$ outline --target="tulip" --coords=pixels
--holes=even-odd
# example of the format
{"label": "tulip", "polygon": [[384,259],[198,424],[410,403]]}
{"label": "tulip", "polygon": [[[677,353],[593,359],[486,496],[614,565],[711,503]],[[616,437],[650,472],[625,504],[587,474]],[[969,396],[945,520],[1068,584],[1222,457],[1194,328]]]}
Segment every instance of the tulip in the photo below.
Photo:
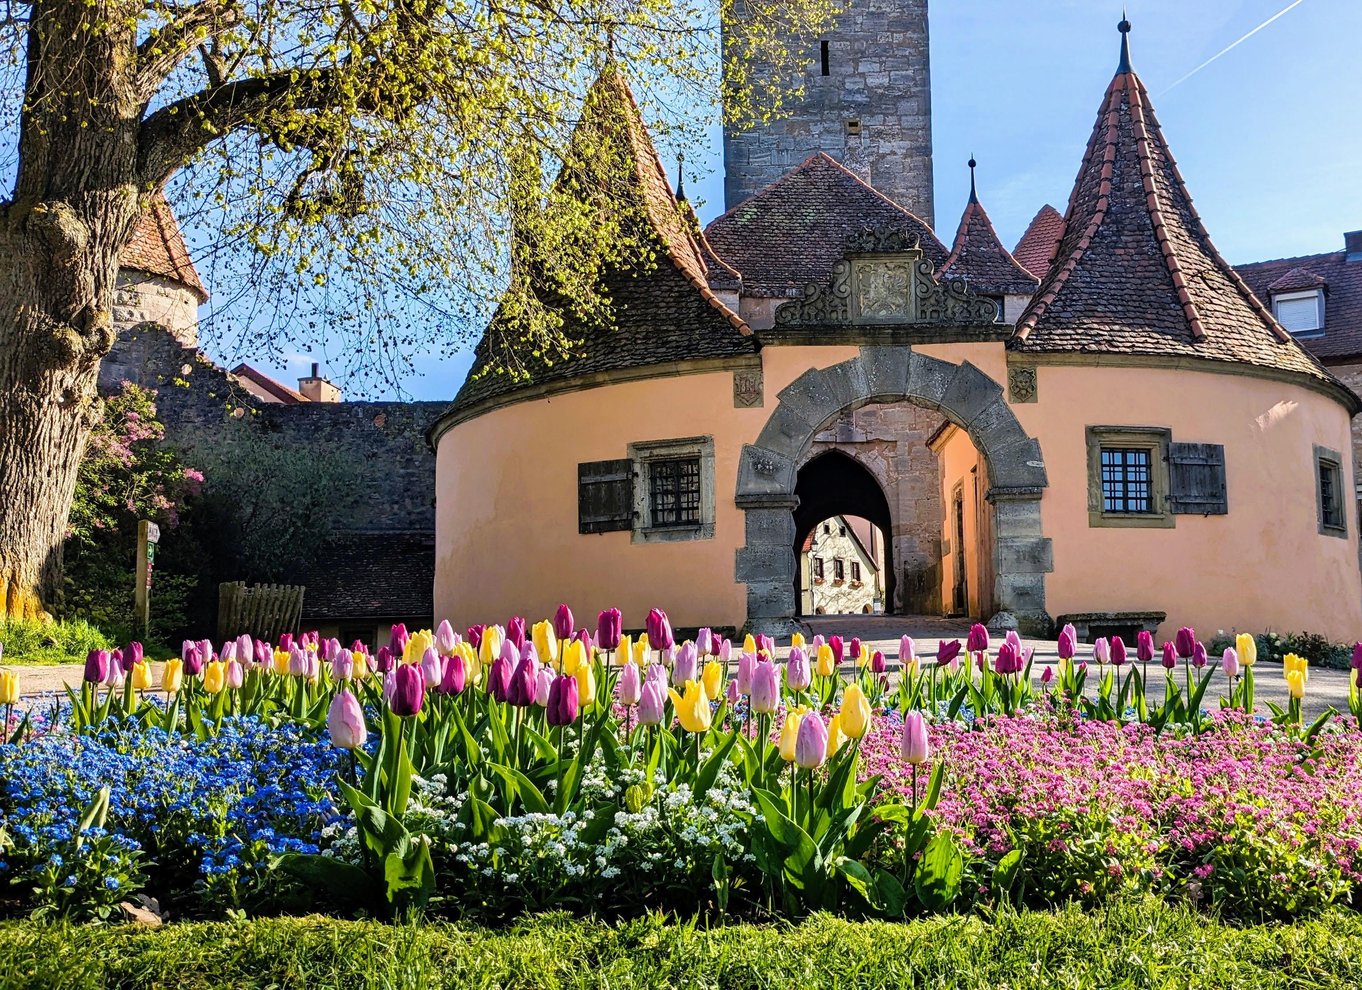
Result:
{"label": "tulip", "polygon": [[1136,646],[1137,658],[1141,663],[1147,663],[1155,658],[1155,647],[1153,635],[1147,630],[1140,630],[1137,634]]}
{"label": "tulip", "polygon": [[565,644],[563,651],[561,673],[570,676],[574,676],[579,668],[588,664],[586,649],[578,639],[569,639]]}
{"label": "tulip", "polygon": [[1005,640],[998,648],[994,662],[994,671],[1001,676],[1017,672],[1021,669],[1019,653],[1011,642]]}
{"label": "tulip", "polygon": [[677,653],[672,669],[672,675],[671,679],[673,687],[679,687],[689,680],[696,680],[698,675],[698,654],[695,644],[688,642],[681,646]]}
{"label": "tulip", "polygon": [[657,608],[652,608],[647,616],[646,625],[648,639],[652,648],[658,650],[665,650],[674,645],[674,637],[669,620],[665,612]]}
{"label": "tulip", "polygon": [[1111,663],[1118,668],[1127,662],[1127,652],[1125,644],[1120,636],[1115,636],[1110,639],[1111,659]]}
{"label": "tulip", "polygon": [[358,680],[365,678],[371,672],[370,663],[370,659],[366,654],[363,649],[350,651],[351,663],[351,675],[353,679]]}
{"label": "tulip", "polygon": [[132,687],[139,691],[148,691],[154,687],[154,679],[150,663],[145,661],[134,666],[131,671]]}
{"label": "tulip", "polygon": [[340,651],[330,662],[330,669],[332,680],[339,682],[346,682],[352,679],[354,675],[355,663],[353,654],[346,651]]}
{"label": "tulip", "polygon": [[582,645],[588,658],[593,657],[598,647],[595,641],[595,637],[585,629],[580,629],[575,635],[575,639],[579,641]]}
{"label": "tulip", "polygon": [[779,702],[780,694],[779,680],[774,663],[769,660],[758,660],[753,667],[750,689],[750,705],[753,712],[759,714],[770,714],[775,712]]}
{"label": "tulip", "polygon": [[367,729],[362,708],[354,694],[347,689],[342,689],[334,697],[329,707],[327,715],[327,725],[332,744],[336,748],[350,750],[362,747],[367,739]]}
{"label": "tulip", "polygon": [[736,680],[730,680],[725,690],[725,696],[728,706],[733,707],[737,705],[741,697]]}
{"label": "tulip", "polygon": [[565,640],[571,636],[575,627],[574,617],[570,608],[565,604],[560,604],[555,611],[552,622],[552,628],[559,641]]}
{"label": "tulip", "polygon": [[376,668],[377,672],[385,674],[392,670],[394,666],[394,658],[392,650],[385,646],[378,649],[376,657]]}
{"label": "tulip", "polygon": [[1193,666],[1199,669],[1204,667],[1207,663],[1208,657],[1205,646],[1198,640],[1194,645],[1191,661]]}
{"label": "tulip", "polygon": [[624,666],[617,683],[617,696],[620,703],[627,707],[631,707],[639,703],[642,686],[642,680],[638,666],[631,663]]}
{"label": "tulip", "polygon": [[437,689],[441,694],[456,695],[461,694],[467,684],[467,663],[463,654],[456,649],[445,661],[442,678]]}
{"label": "tulip", "polygon": [[114,689],[122,686],[125,676],[121,659],[121,651],[115,650],[112,654],[107,673],[103,683],[106,688]]}
{"label": "tulip", "polygon": [[1189,659],[1193,654],[1196,642],[1194,630],[1190,627],[1180,627],[1177,632],[1175,638],[1175,647],[1178,658]]}
{"label": "tulip", "polygon": [[1282,659],[1284,674],[1299,673],[1304,680],[1308,680],[1308,660],[1293,653],[1285,654]]}
{"label": "tulip", "polygon": [[546,621],[535,622],[532,628],[532,641],[542,662],[558,667],[560,661],[558,646],[558,639],[551,624]]}
{"label": "tulip", "polygon": [[553,682],[556,678],[555,672],[548,665],[539,665],[536,674],[534,703],[541,708],[546,708],[549,702]]}
{"label": "tulip", "polygon": [[400,717],[411,717],[417,715],[423,706],[425,691],[425,681],[420,669],[414,665],[404,664],[396,667],[392,673],[393,681],[393,688],[389,703],[392,712]]}
{"label": "tulip", "polygon": [[424,629],[410,635],[404,649],[403,662],[411,664],[419,664],[423,659],[428,649],[434,649],[434,642],[432,634]]}
{"label": "tulip", "polygon": [[840,666],[844,655],[844,646],[842,638],[836,635],[832,635],[828,639],[826,643],[831,652],[834,664]]}
{"label": "tulip", "polygon": [[[812,676],[808,659],[803,650],[792,648],[789,653],[786,665],[786,683],[790,690],[797,692],[806,690],[810,685]],[[820,670],[822,665],[821,661],[822,651],[820,651]]]}
{"label": "tulip", "polygon": [[830,719],[827,730],[827,758],[832,759],[846,741],[846,736],[842,728],[842,717],[840,712]]}
{"label": "tulip", "polygon": [[976,653],[987,651],[990,645],[990,640],[987,628],[982,623],[974,623],[971,627],[967,637],[966,648],[967,652]]}
{"label": "tulip", "polygon": [[298,677],[306,677],[309,668],[307,653],[300,647],[295,645],[289,652],[287,673],[291,676]]}
{"label": "tulip", "polygon": [[1111,646],[1110,642],[1107,638],[1101,637],[1096,639],[1093,645],[1093,661],[1101,666],[1111,662]]}
{"label": "tulip", "polygon": [[567,675],[561,675],[554,678],[550,686],[546,709],[546,718],[549,725],[558,726],[566,726],[576,721],[579,711],[579,698],[575,678]]}
{"label": "tulip", "polygon": [[457,636],[450,622],[446,619],[441,621],[436,630],[434,638],[434,645],[441,655],[447,656],[453,652],[458,640]]}
{"label": "tulip", "polygon": [[847,656],[854,661],[859,659],[862,653],[863,645],[859,637],[853,637],[847,646]]}
{"label": "tulip", "polygon": [[499,657],[489,665],[487,679],[486,690],[498,702],[506,702],[512,670],[509,660]]}
{"label": "tulip", "polygon": [[870,662],[870,668],[873,674],[879,675],[884,673],[887,669],[887,663],[885,655],[882,651],[877,650],[871,655]]}
{"label": "tulip", "polygon": [[240,661],[236,659],[232,659],[226,662],[226,674],[225,679],[226,687],[233,690],[240,689],[244,682],[244,668]]}
{"label": "tulip", "polygon": [[528,651],[515,668],[508,685],[506,700],[515,707],[525,708],[535,703],[538,688],[537,679],[537,665],[533,656]]}
{"label": "tulip", "polygon": [[1237,654],[1242,667],[1249,668],[1253,666],[1257,657],[1257,650],[1256,639],[1250,634],[1242,633],[1237,635],[1235,645]]}
{"label": "tulip", "polygon": [[219,660],[207,663],[203,670],[203,688],[207,694],[219,694],[225,686],[225,663]]}
{"label": "tulip", "polygon": [[162,673],[162,690],[168,694],[179,692],[182,685],[184,673],[184,661],[175,657],[165,662]]}
{"label": "tulip", "polygon": [[390,631],[389,651],[392,656],[401,657],[404,653],[409,637],[405,624],[398,623],[391,626]]}
{"label": "tulip", "polygon": [[1171,670],[1176,667],[1177,659],[1177,655],[1175,645],[1171,642],[1167,641],[1162,645],[1161,658],[1162,666],[1166,669]]}
{"label": "tulip", "polygon": [[716,699],[723,693],[724,679],[724,667],[716,661],[712,660],[705,664],[702,674],[702,683],[708,696],[712,699]]}
{"label": "tulip", "polygon": [[669,684],[669,675],[666,667],[659,663],[652,663],[647,666],[645,676],[645,681],[656,681],[664,688]]}
{"label": "tulip", "polygon": [[[334,637],[330,637],[323,642],[320,650],[322,658],[329,663],[332,660],[341,652],[342,648],[338,639]],[[234,649],[234,644],[226,644],[223,649],[222,659],[228,659],[227,652],[230,649]]]}
{"label": "tulip", "polygon": [[742,695],[750,695],[752,688],[752,679],[757,659],[755,654],[743,652],[739,654],[734,682],[737,687],[738,693]]}
{"label": "tulip", "polygon": [[689,679],[683,686],[683,690],[680,694],[674,689],[670,689],[669,693],[682,728],[686,731],[694,733],[706,732],[710,727],[712,718],[709,699],[702,683]]}
{"label": "tulip", "polygon": [[144,653],[143,646],[140,642],[134,641],[128,644],[122,652],[122,667],[125,673],[130,671],[134,665],[142,663],[144,658]]}
{"label": "tulip", "polygon": [[648,640],[647,633],[642,633],[633,645],[632,661],[636,664],[642,667],[647,663],[650,653],[650,645]]}
{"label": "tulip", "polygon": [[[290,633],[282,633],[277,644],[278,649],[288,653],[294,642],[294,636]],[[405,627],[402,627],[403,636],[405,637]]]}
{"label": "tulip", "polygon": [[582,710],[593,706],[596,698],[596,685],[593,666],[589,661],[578,667],[574,676],[577,683],[579,706]]}
{"label": "tulip", "polygon": [[647,679],[641,689],[638,710],[639,723],[646,725],[656,725],[662,722],[664,715],[666,697],[664,683],[654,679]]}
{"label": "tulip", "polygon": [[0,670],[0,704],[7,705],[13,705],[19,701],[19,679],[17,671],[8,671]]}
{"label": "tulip", "polygon": [[842,730],[849,738],[860,739],[865,735],[871,724],[871,708],[868,700],[858,683],[853,682],[844,689],[841,710],[842,719],[841,726]]}
{"label": "tulip", "polygon": [[622,635],[615,651],[615,662],[621,665],[630,665],[634,663],[633,647],[632,638],[627,635]]}
{"label": "tulip", "polygon": [[622,612],[617,608],[612,607],[598,613],[597,644],[600,649],[614,652],[620,644],[622,631]]}
{"label": "tulip", "polygon": [[697,633],[696,640],[696,646],[697,650],[701,656],[709,656],[715,652],[715,639],[712,630],[708,627],[700,629]]}
{"label": "tulip", "polygon": [[781,757],[787,762],[794,762],[798,738],[799,726],[803,716],[800,710],[792,710],[787,713],[780,732],[778,746]]}
{"label": "tulip", "polygon": [[[508,620],[504,634],[504,638],[514,643],[518,651],[524,653],[526,644],[529,640],[527,633],[528,626],[525,617],[515,616]],[[540,663],[546,662],[541,658]]]}
{"label": "tulip", "polygon": [[776,656],[776,645],[772,636],[761,634],[756,637],[758,652],[764,651],[769,655]]}
{"label": "tulip", "polygon": [[465,633],[465,638],[472,646],[475,651],[480,650],[484,632],[487,627],[483,624],[475,624],[466,628]]}
{"label": "tulip", "polygon": [[1227,677],[1232,679],[1238,675],[1240,671],[1240,664],[1234,647],[1227,647],[1223,652],[1222,656],[1221,667]]}
{"label": "tulip", "polygon": [[961,649],[961,645],[959,640],[944,641],[944,640],[939,643],[937,653],[937,662],[938,666],[944,666],[953,663],[959,656]]}
{"label": "tulip", "polygon": [[729,639],[725,638],[718,643],[717,654],[720,661],[726,665],[730,662],[733,645]]}
{"label": "tulip", "polygon": [[1062,660],[1071,660],[1076,654],[1077,640],[1075,628],[1070,624],[1066,624],[1059,634],[1057,642],[1057,655]]}
{"label": "tulip", "polygon": [[1362,670],[1362,642],[1357,642],[1354,646],[1351,653],[1350,666],[1352,670]]}
{"label": "tulip", "polygon": [[1040,679],[1043,684],[1048,685],[1051,681],[1053,677],[1053,668],[1047,665],[1043,670]]}
{"label": "tulip", "polygon": [[930,747],[926,724],[923,714],[917,710],[909,710],[904,716],[900,742],[900,756],[909,765],[919,765],[926,762],[930,756]]}
{"label": "tulip", "polygon": [[828,731],[821,718],[817,713],[811,713],[800,719],[797,731],[794,762],[801,768],[811,770],[821,766],[827,758],[828,742]]}
{"label": "tulip", "polygon": [[916,666],[917,660],[914,640],[908,635],[901,636],[899,651],[899,659],[901,666],[905,669]]}
{"label": "tulip", "polygon": [[[236,658],[244,665],[250,665],[257,656],[253,639],[249,634],[242,634],[236,638]],[[136,644],[140,652],[141,644]]]}
{"label": "tulip", "polygon": [[1289,694],[1294,699],[1302,699],[1307,678],[1301,671],[1291,671],[1286,673],[1285,678]]}
{"label": "tulip", "polygon": [[500,629],[495,626],[489,626],[484,628],[478,650],[479,659],[484,667],[490,667],[494,661],[502,657],[502,637]]}
{"label": "tulip", "polygon": [[88,652],[83,675],[85,683],[100,684],[106,679],[111,661],[111,656],[108,650],[96,649]]}

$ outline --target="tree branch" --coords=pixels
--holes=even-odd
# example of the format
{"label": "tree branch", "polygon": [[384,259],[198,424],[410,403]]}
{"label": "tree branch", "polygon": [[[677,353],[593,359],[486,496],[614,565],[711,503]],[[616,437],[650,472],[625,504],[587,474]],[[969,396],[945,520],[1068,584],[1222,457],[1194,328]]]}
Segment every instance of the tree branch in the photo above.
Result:
{"label": "tree branch", "polygon": [[143,102],[150,101],[162,83],[186,57],[206,41],[240,23],[241,11],[236,0],[200,0],[164,26],[152,32],[138,46],[138,71],[135,84],[140,98]]}

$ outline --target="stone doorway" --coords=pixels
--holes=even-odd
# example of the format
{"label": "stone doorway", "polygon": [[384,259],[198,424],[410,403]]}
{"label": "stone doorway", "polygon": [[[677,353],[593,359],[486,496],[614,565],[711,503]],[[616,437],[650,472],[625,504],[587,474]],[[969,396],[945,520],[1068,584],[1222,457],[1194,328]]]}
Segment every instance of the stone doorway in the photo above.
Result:
{"label": "stone doorway", "polygon": [[[812,587],[806,585],[806,577],[823,588],[871,581],[877,575],[848,573],[847,566],[864,566],[864,560],[825,559],[822,553],[815,557],[824,573],[806,573],[799,556],[806,548],[816,553],[811,543],[823,533],[829,545],[850,545],[849,557],[855,554],[869,559],[876,568],[883,592],[881,608],[892,612],[897,588],[892,542],[887,538],[894,528],[889,503],[879,482],[867,468],[842,451],[819,452],[800,469],[796,486],[798,505],[795,510],[796,606],[799,616],[819,614]],[[826,609],[832,614],[866,611],[861,608],[834,607]],[[869,524],[869,540],[858,530],[858,519]],[[871,602],[873,596],[843,596]],[[829,594],[825,600],[836,603],[839,597]]]}

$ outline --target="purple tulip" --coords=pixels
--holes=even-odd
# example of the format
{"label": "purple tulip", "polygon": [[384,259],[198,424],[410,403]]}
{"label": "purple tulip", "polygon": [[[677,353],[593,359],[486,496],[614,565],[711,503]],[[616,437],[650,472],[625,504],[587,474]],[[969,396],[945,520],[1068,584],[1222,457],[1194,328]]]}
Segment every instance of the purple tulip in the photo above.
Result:
{"label": "purple tulip", "polygon": [[[341,652],[341,645],[338,639],[333,637],[327,639],[321,646],[321,655],[322,659],[329,663],[335,656]],[[232,644],[224,645],[224,653],[223,658],[226,658],[226,651]]]}
{"label": "purple tulip", "polygon": [[980,623],[974,623],[971,627],[967,637],[966,650],[972,654],[989,650],[990,641],[989,634],[985,626]]}
{"label": "purple tulip", "polygon": [[674,637],[668,617],[664,611],[654,607],[649,613],[646,622],[646,629],[650,647],[659,650],[665,650],[674,645]]}
{"label": "purple tulip", "polygon": [[420,662],[420,666],[424,677],[426,689],[433,689],[443,682],[444,672],[444,664],[443,659],[433,645],[425,650]]}
{"label": "purple tulip", "polygon": [[333,746],[341,749],[352,750],[363,746],[367,737],[367,729],[362,708],[357,698],[349,690],[343,689],[336,694],[328,710],[327,719],[327,726]]}
{"label": "purple tulip", "polygon": [[810,654],[815,655],[822,646],[826,644],[826,638],[821,634],[815,634],[807,644]]}
{"label": "purple tulip", "polygon": [[394,666],[394,656],[391,648],[387,646],[379,647],[376,657],[376,669],[379,673],[386,674],[390,672]]}
{"label": "purple tulip", "polygon": [[[300,646],[295,645],[289,650],[288,667],[287,671],[290,676],[299,677],[306,677],[309,669],[307,654]],[[185,660],[186,673],[189,673],[189,661]]]}
{"label": "purple tulip", "polygon": [[409,636],[406,626],[402,623],[391,625],[389,649],[391,654],[396,657],[403,656]]}
{"label": "purple tulip", "polygon": [[811,770],[820,766],[825,762],[827,754],[828,736],[827,728],[821,716],[816,712],[811,712],[800,719],[796,736],[795,753],[795,762],[798,767]]}
{"label": "purple tulip", "polygon": [[1227,647],[1224,651],[1222,655],[1221,667],[1227,677],[1233,678],[1239,675],[1240,671],[1240,666],[1236,650],[1232,647]]}
{"label": "purple tulip", "polygon": [[591,634],[585,629],[581,629],[576,634],[575,638],[582,643],[587,660],[589,661],[594,657],[595,647]]}
{"label": "purple tulip", "polygon": [[780,689],[778,676],[774,663],[768,660],[760,660],[754,664],[751,678],[750,693],[750,704],[753,713],[766,714],[775,713],[780,697]]}
{"label": "purple tulip", "polygon": [[1155,656],[1155,645],[1153,635],[1147,630],[1140,630],[1137,634],[1136,646],[1137,658],[1141,663],[1147,663],[1153,660]]}
{"label": "purple tulip", "polygon": [[1059,634],[1057,642],[1057,654],[1060,659],[1069,660],[1075,656],[1077,643],[1076,632],[1073,626],[1066,624]]}
{"label": "purple tulip", "polygon": [[847,647],[847,654],[853,662],[858,661],[861,655],[862,643],[859,637],[853,637]]}
{"label": "purple tulip", "polygon": [[943,640],[938,644],[937,657],[937,662],[938,666],[944,666],[951,663],[956,660],[961,651],[961,643],[957,640],[953,640],[947,641]]}
{"label": "purple tulip", "polygon": [[792,647],[789,652],[786,667],[786,683],[791,690],[797,692],[806,690],[810,686],[812,673],[810,661],[802,649],[797,647]]}
{"label": "purple tulip", "polygon": [[438,688],[439,693],[449,695],[458,695],[465,689],[467,678],[467,664],[463,655],[457,652],[446,658],[443,676]]}
{"label": "purple tulip", "polygon": [[273,653],[271,645],[267,642],[263,641],[257,641],[254,645],[254,658],[256,666],[264,668],[269,666],[271,662]]}
{"label": "purple tulip", "polygon": [[639,703],[642,686],[642,680],[638,666],[632,663],[625,663],[617,683],[617,693],[619,702],[626,707],[631,707]]}
{"label": "purple tulip", "polygon": [[183,664],[183,671],[186,676],[195,676],[201,673],[205,661],[199,646],[193,643],[189,643],[182,656]]}
{"label": "purple tulip", "polygon": [[535,704],[541,708],[547,708],[551,692],[552,685],[556,677],[552,668],[546,665],[540,665],[537,669],[535,691]]}
{"label": "purple tulip", "polygon": [[1127,652],[1125,644],[1120,636],[1113,636],[1110,641],[1111,653],[1111,663],[1118,668],[1127,662]]}
{"label": "purple tulip", "polygon": [[717,654],[721,663],[726,665],[730,662],[733,645],[729,639],[725,638],[719,644]]}
{"label": "purple tulip", "polygon": [[1161,663],[1163,667],[1170,670],[1176,668],[1177,656],[1175,645],[1171,642],[1165,641],[1162,647]]}
{"label": "purple tulip", "polygon": [[225,686],[230,689],[237,689],[241,688],[244,682],[244,668],[240,661],[233,659],[227,662],[225,670]]}
{"label": "purple tulip", "polygon": [[753,673],[757,660],[757,655],[745,652],[739,654],[734,682],[740,695],[747,695],[751,694]]}
{"label": "purple tulip", "polygon": [[144,652],[143,645],[137,641],[132,641],[124,649],[122,653],[122,666],[125,673],[130,671],[137,664],[143,662],[144,656]]}
{"label": "purple tulip", "polygon": [[1175,641],[1176,656],[1186,660],[1192,656],[1197,642],[1194,631],[1191,627],[1182,627],[1177,630]]}
{"label": "purple tulip", "polygon": [[1043,670],[1040,679],[1043,684],[1049,684],[1053,677],[1053,668],[1047,665]]}
{"label": "purple tulip", "polygon": [[198,642],[198,644],[203,664],[213,660],[215,655],[212,642],[211,640],[206,639]]}
{"label": "purple tulip", "polygon": [[425,689],[425,680],[418,666],[411,664],[399,664],[393,672],[393,689],[389,702],[392,712],[401,717],[412,717],[420,712],[424,701]]}
{"label": "purple tulip", "polygon": [[332,679],[339,682],[349,681],[353,675],[354,660],[351,653],[342,651],[329,661]]}
{"label": "purple tulip", "polygon": [[487,675],[487,691],[497,702],[506,702],[512,671],[512,667],[508,658],[500,656],[489,667]]}
{"label": "purple tulip", "polygon": [[564,675],[554,678],[550,688],[546,710],[547,724],[554,726],[566,726],[576,721],[579,709],[578,687],[574,677]]}
{"label": "purple tulip", "polygon": [[827,643],[832,652],[834,663],[840,667],[843,660],[844,652],[844,644],[842,638],[837,635],[833,635],[828,638]]}
{"label": "purple tulip", "polygon": [[560,642],[568,640],[572,635],[575,627],[574,616],[568,605],[560,604],[556,609],[553,619],[553,627],[555,635]]}
{"label": "purple tulip", "polygon": [[521,659],[520,651],[516,647],[509,639],[502,639],[501,648],[499,654],[499,658],[505,660],[513,670],[518,665]]}
{"label": "purple tulip", "polygon": [[447,656],[453,652],[458,642],[458,638],[450,622],[446,619],[441,621],[434,634],[434,644],[440,654]]}
{"label": "purple tulip", "polygon": [[885,655],[881,650],[877,650],[872,653],[871,658],[870,668],[873,674],[883,674],[887,668],[887,664]]}
{"label": "purple tulip", "polygon": [[1110,663],[1111,659],[1111,646],[1110,642],[1107,638],[1101,637],[1096,639],[1093,645],[1093,658],[1096,663],[1100,665],[1104,665]]}
{"label": "purple tulip", "polygon": [[509,681],[506,700],[513,706],[523,708],[531,706],[535,701],[537,690],[537,666],[534,658],[527,653],[514,670]]}
{"label": "purple tulip", "polygon": [[244,665],[251,663],[255,655],[255,646],[252,637],[248,634],[242,634],[236,638],[236,655],[239,661]]}
{"label": "purple tulip", "polygon": [[1020,657],[1018,652],[1011,642],[1004,640],[997,649],[994,661],[994,669],[997,674],[1002,675],[1012,674],[1020,670]]}
{"label": "purple tulip", "polygon": [[680,688],[684,686],[685,682],[698,680],[698,652],[695,644],[687,641],[678,649],[672,670],[671,682],[674,687]]}
{"label": "purple tulip", "polygon": [[656,725],[661,723],[664,717],[666,693],[663,684],[656,680],[649,678],[642,684],[638,709],[638,717],[640,724],[649,725]]}
{"label": "purple tulip", "polygon": [[738,687],[736,680],[730,680],[725,689],[725,698],[730,707],[736,706],[741,696]]}
{"label": "purple tulip", "polygon": [[475,650],[480,650],[482,639],[486,628],[486,624],[476,624],[466,628],[466,639]]}
{"label": "purple tulip", "polygon": [[697,633],[695,644],[699,655],[703,657],[707,657],[714,653],[714,638],[712,630],[708,627],[703,627]]}
{"label": "purple tulip", "polygon": [[1194,643],[1191,659],[1192,665],[1199,669],[1204,667],[1208,660],[1208,656],[1205,646],[1199,640]]}
{"label": "purple tulip", "polygon": [[644,678],[645,682],[653,681],[658,683],[664,690],[665,695],[665,689],[669,683],[669,676],[667,668],[661,664],[657,663],[652,663],[648,667]]}
{"label": "purple tulip", "polygon": [[529,630],[526,618],[519,616],[514,616],[508,620],[505,630],[504,639],[513,643],[523,655],[525,646],[529,638]]}
{"label": "purple tulip", "polygon": [[930,758],[930,745],[925,720],[921,711],[915,709],[905,712],[900,742],[900,756],[906,762],[913,765],[925,763]]}
{"label": "purple tulip", "polygon": [[290,651],[294,643],[294,636],[290,633],[284,633],[279,636],[278,649],[281,651],[286,652]]}
{"label": "purple tulip", "polygon": [[1356,642],[1352,650],[1350,664],[1351,668],[1357,670],[1362,670],[1362,642]]}
{"label": "purple tulip", "polygon": [[618,648],[622,635],[622,612],[617,608],[612,607],[598,613],[597,638],[597,644],[600,649],[608,651],[613,651]]}

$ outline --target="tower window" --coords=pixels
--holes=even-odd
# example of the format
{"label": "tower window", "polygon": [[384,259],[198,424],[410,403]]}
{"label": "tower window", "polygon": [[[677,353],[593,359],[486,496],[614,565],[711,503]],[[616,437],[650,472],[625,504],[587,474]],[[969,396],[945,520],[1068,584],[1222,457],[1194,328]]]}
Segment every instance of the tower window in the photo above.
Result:
{"label": "tower window", "polygon": [[823,40],[820,42],[821,54],[821,75],[826,77],[830,75],[830,44],[828,40]]}
{"label": "tower window", "polygon": [[861,134],[861,123],[859,119],[852,119],[845,122],[846,134],[849,136],[855,136]]}

